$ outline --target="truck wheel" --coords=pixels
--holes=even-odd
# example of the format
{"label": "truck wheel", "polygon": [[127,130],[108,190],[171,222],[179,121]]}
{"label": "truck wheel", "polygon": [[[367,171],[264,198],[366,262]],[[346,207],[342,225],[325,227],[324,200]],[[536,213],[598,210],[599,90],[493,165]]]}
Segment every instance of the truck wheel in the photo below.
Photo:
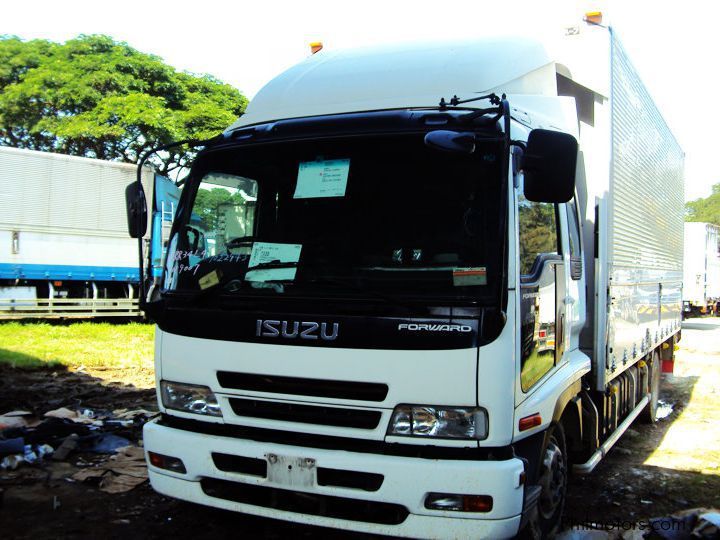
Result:
{"label": "truck wheel", "polygon": [[543,451],[541,455],[540,472],[538,482],[541,487],[541,493],[537,503],[535,530],[539,533],[540,538],[553,538],[559,531],[561,524],[561,519],[565,503],[568,478],[568,467],[564,431],[561,424],[557,424],[550,428]]}
{"label": "truck wheel", "polygon": [[650,390],[650,400],[646,407],[641,414],[642,421],[645,423],[655,423],[657,420],[657,413],[659,402],[659,398],[661,374],[659,355],[657,351],[652,354],[652,359],[649,365]]}

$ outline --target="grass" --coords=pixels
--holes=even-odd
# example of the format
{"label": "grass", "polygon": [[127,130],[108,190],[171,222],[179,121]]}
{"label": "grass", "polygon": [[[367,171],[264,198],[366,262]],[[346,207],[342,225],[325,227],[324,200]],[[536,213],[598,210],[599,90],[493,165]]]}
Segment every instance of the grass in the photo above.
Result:
{"label": "grass", "polygon": [[75,367],[152,368],[153,355],[154,325],[138,323],[117,324],[90,322],[82,322],[66,324],[32,323],[9,322],[0,324],[0,364],[6,364],[18,368],[31,369],[62,366]]}

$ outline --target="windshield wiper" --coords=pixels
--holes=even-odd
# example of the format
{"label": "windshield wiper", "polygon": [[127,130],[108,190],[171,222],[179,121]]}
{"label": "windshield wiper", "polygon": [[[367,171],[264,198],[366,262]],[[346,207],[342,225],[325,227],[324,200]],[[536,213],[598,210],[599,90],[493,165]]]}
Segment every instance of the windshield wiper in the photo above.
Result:
{"label": "windshield wiper", "polygon": [[246,269],[246,273],[255,270],[263,269],[286,268],[297,268],[300,262],[290,262],[288,261],[284,262],[277,260],[255,264],[257,265],[250,266]]}

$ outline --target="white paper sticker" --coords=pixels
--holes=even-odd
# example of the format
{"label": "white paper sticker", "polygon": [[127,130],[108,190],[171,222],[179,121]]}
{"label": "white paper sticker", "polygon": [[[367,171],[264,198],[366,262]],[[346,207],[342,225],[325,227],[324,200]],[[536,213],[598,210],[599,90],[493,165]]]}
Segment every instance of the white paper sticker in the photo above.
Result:
{"label": "white paper sticker", "polygon": [[[276,243],[254,242],[248,264],[248,268],[267,263],[296,263],[299,261],[302,245],[300,244],[286,244]],[[297,268],[292,267],[290,268],[260,268],[248,271],[245,276],[245,281],[294,280]]]}
{"label": "white paper sticker", "polygon": [[350,164],[350,159],[331,160],[308,162],[302,162],[299,166],[296,188],[294,195],[294,199],[307,198],[340,197],[345,196]]}

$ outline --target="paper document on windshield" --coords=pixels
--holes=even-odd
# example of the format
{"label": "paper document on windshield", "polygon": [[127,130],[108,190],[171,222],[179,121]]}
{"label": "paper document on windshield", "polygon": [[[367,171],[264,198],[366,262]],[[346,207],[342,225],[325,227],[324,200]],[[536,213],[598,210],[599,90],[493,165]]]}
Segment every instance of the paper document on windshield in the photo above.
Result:
{"label": "paper document on windshield", "polygon": [[293,198],[297,199],[306,198],[343,197],[345,196],[350,164],[350,159],[339,159],[337,160],[322,160],[311,162],[300,162],[299,167],[296,188]]}
{"label": "paper document on windshield", "polygon": [[[255,242],[253,245],[248,265],[248,268],[266,264],[298,263],[302,247],[302,244],[287,244],[277,243]],[[294,280],[297,268],[295,267],[290,267],[286,268],[260,268],[248,271],[245,276],[244,280],[259,282],[273,280]]]}

